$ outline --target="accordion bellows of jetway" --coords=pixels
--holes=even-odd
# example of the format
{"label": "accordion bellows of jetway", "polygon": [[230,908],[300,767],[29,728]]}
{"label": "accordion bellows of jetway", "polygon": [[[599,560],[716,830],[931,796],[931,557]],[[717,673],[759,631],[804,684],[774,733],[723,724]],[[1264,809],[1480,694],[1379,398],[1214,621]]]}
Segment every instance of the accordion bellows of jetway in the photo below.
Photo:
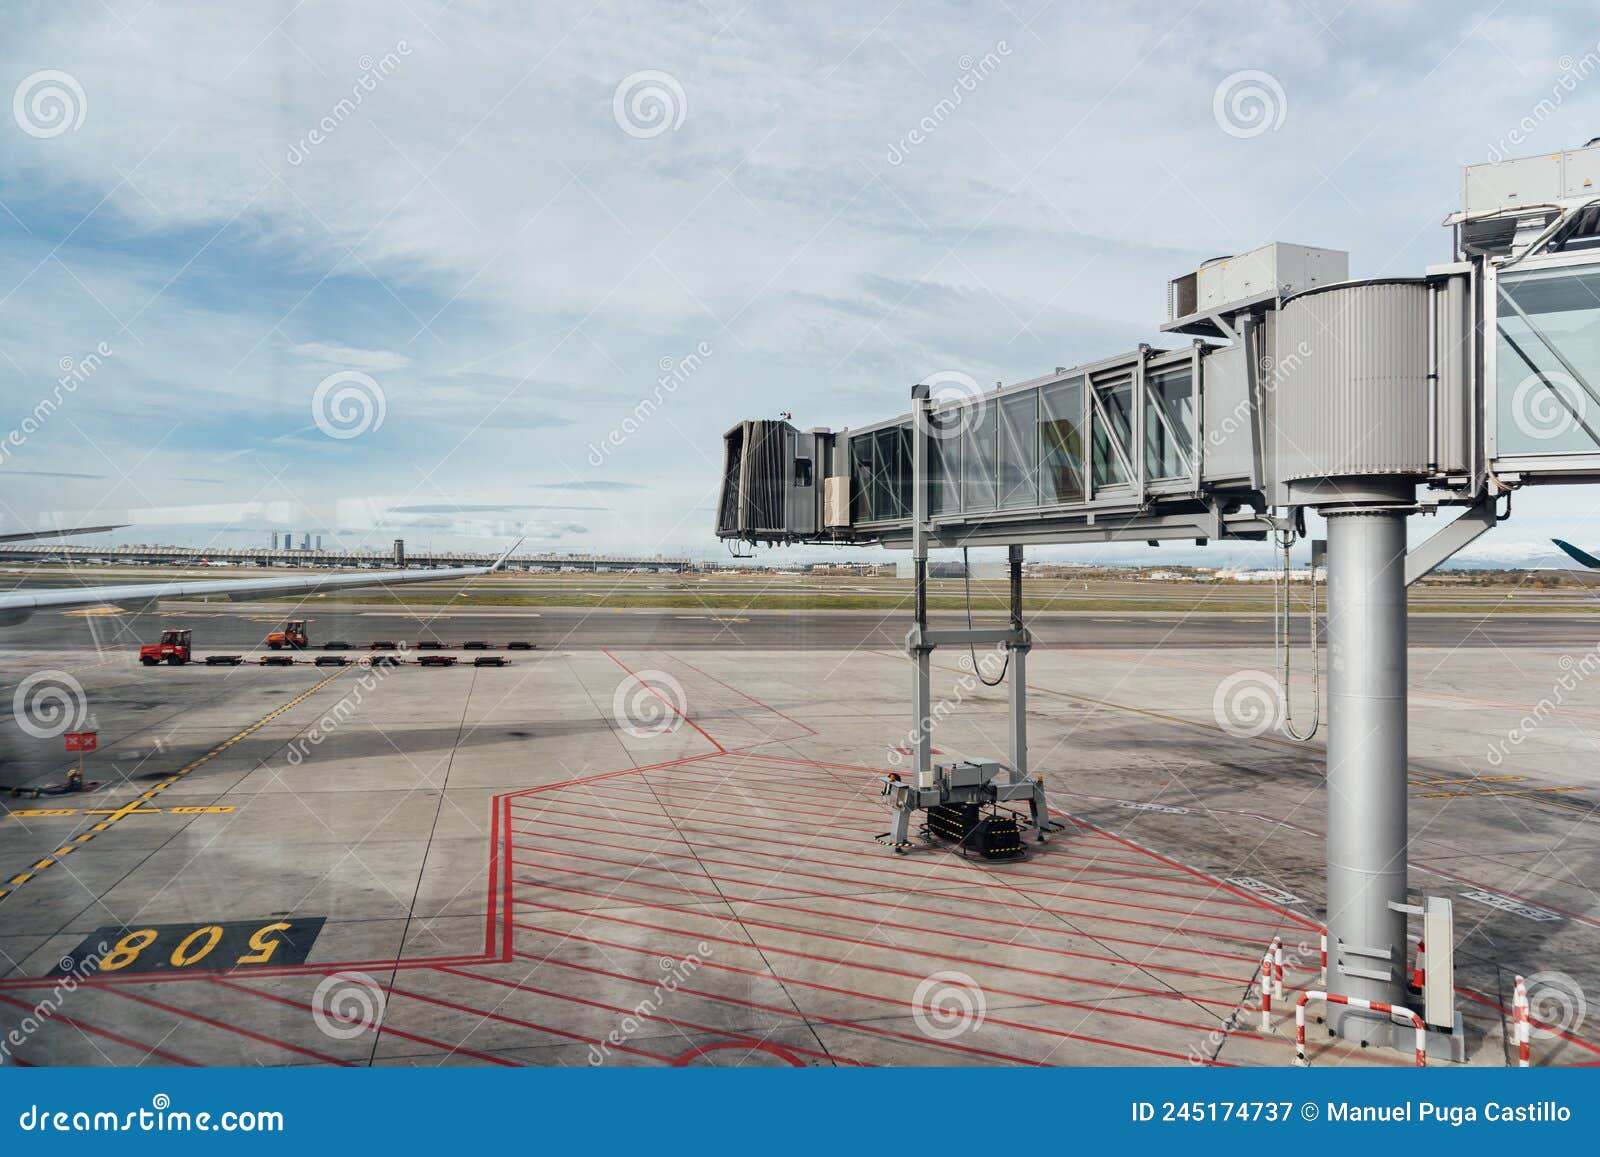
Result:
{"label": "accordion bellows of jetway", "polygon": [[[1451,216],[1455,258],[1416,277],[1350,281],[1344,252],[1279,243],[1209,263],[1170,282],[1165,333],[1191,339],[1176,347],[1152,345],[1001,388],[982,390],[965,375],[944,373],[932,380],[929,514],[934,545],[1123,540],[1262,538],[1272,529],[1268,511],[1367,493],[1374,479],[1414,492],[1419,510],[1471,505],[1525,483],[1582,481],[1600,476],[1600,190],[1600,147],[1466,168],[1463,212]],[[909,413],[856,429],[799,429],[782,420],[746,420],[728,431],[717,533],[747,542],[910,543],[912,417]]]}

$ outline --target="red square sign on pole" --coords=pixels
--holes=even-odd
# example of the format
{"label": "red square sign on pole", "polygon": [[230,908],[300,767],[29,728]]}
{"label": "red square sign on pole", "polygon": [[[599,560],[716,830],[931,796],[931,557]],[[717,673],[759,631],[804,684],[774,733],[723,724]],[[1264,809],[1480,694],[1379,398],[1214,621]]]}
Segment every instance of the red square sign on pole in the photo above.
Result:
{"label": "red square sign on pole", "polygon": [[88,752],[97,750],[97,732],[93,731],[69,732],[64,734],[65,744],[65,751],[70,752]]}

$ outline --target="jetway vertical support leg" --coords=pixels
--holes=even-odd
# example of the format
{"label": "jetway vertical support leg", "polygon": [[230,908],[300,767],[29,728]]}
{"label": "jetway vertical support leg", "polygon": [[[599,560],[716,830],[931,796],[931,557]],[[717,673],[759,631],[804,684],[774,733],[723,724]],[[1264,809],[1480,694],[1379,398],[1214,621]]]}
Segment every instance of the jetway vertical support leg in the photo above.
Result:
{"label": "jetway vertical support leg", "polygon": [[1027,656],[1031,646],[1023,633],[1022,575],[1023,547],[1013,544],[1009,549],[1010,607],[1010,626],[1022,641],[1010,643],[1009,715],[1010,757],[1014,780],[1028,778],[1026,676]]}
{"label": "jetway vertical support leg", "polygon": [[913,721],[915,780],[918,784],[931,782],[931,646],[926,642],[929,487],[928,476],[930,425],[928,385],[920,384],[912,389],[913,420],[912,424],[913,474],[912,497],[912,545],[914,580],[914,623],[907,640],[913,668]]}
{"label": "jetway vertical support leg", "polygon": [[[1405,560],[1405,513],[1393,509],[1325,510],[1328,524],[1328,587],[1327,630],[1330,714],[1327,754],[1327,920],[1330,942],[1328,991],[1345,996],[1393,1004],[1405,1003],[1406,926],[1404,914],[1395,908],[1407,899],[1407,686]],[[1343,1006],[1329,1005],[1329,1028],[1341,1037],[1390,1045],[1392,1028],[1384,1017]]]}

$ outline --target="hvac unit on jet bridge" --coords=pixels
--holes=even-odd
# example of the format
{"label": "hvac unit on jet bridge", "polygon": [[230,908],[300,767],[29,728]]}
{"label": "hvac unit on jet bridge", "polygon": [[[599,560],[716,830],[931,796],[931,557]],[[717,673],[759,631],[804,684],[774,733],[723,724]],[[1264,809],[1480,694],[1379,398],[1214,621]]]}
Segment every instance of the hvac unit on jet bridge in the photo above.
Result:
{"label": "hvac unit on jet bridge", "polygon": [[[1453,238],[1449,259],[1414,276],[1351,280],[1344,252],[1281,243],[1206,262],[1167,285],[1166,341],[986,392],[946,374],[914,388],[911,413],[855,429],[798,429],[786,421],[744,421],[727,432],[717,534],[753,544],[840,543],[912,549],[919,604],[911,637],[915,725],[927,719],[927,650],[960,634],[927,629],[923,593],[929,548],[1007,545],[1016,593],[1025,544],[1119,541],[1274,539],[1287,551],[1310,508],[1328,522],[1327,896],[1330,994],[1395,1005],[1406,1003],[1407,862],[1405,587],[1510,515],[1511,492],[1527,484],[1600,482],[1600,137],[1579,149],[1463,168],[1460,209],[1444,220]],[[1027,637],[1014,596],[1012,629],[990,640],[1011,648],[1013,773],[1025,766],[1025,711],[1018,702]],[[1388,1018],[1367,1008],[1329,1005],[1328,1026],[1338,1034],[1387,1044]],[[1461,512],[1408,550],[1405,520],[1454,506]],[[1446,992],[1425,1018],[1455,1056]],[[916,751],[918,775],[929,770],[925,734]]]}

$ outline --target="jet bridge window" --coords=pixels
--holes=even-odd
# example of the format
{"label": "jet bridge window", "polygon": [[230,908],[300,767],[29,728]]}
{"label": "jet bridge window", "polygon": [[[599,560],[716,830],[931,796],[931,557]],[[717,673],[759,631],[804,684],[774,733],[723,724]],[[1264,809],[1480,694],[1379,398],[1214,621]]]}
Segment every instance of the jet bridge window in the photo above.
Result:
{"label": "jet bridge window", "polygon": [[999,504],[1002,508],[1028,507],[1038,504],[1038,477],[1039,455],[1038,418],[1039,390],[1029,389],[1004,398],[1000,403]]}
{"label": "jet bridge window", "polygon": [[1094,411],[1092,417],[1092,470],[1095,489],[1129,483],[1130,461],[1128,454],[1132,430],[1132,374],[1123,374],[1108,383],[1093,383]]}
{"label": "jet bridge window", "polygon": [[1146,381],[1146,405],[1144,431],[1147,477],[1153,481],[1187,477],[1191,473],[1193,402],[1190,367],[1186,366],[1151,374]]}
{"label": "jet bridge window", "polygon": [[900,519],[910,517],[910,495],[912,476],[910,429],[909,425],[884,428],[875,434],[876,485],[874,489],[873,515],[876,520]]}
{"label": "jet bridge window", "polygon": [[872,512],[873,489],[875,482],[875,438],[870,434],[854,436],[850,443],[852,490],[852,522],[864,523],[873,521]]}
{"label": "jet bridge window", "polygon": [[929,512],[933,515],[958,513],[961,508],[960,482],[961,478],[962,442],[967,417],[964,408],[953,407],[931,412],[929,416],[930,435],[927,441],[928,462]]}
{"label": "jet bridge window", "polygon": [[1084,498],[1084,473],[1083,434],[1085,418],[1083,381],[1079,378],[1049,385],[1040,391],[1040,502],[1047,505],[1082,502]]}
{"label": "jet bridge window", "polygon": [[1506,271],[1499,275],[1496,359],[1496,454],[1592,453],[1600,447],[1600,264],[1545,270]]}
{"label": "jet bridge window", "polygon": [[962,453],[962,501],[964,512],[978,512],[996,509],[997,428],[996,409],[994,402],[986,399],[971,404],[964,410],[965,426]]}

